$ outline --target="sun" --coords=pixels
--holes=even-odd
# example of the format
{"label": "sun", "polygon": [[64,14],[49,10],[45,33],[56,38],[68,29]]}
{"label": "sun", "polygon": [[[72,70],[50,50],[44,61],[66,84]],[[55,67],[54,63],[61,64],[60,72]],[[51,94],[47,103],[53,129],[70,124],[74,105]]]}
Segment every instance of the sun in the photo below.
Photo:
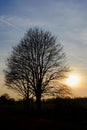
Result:
{"label": "sun", "polygon": [[71,87],[77,87],[80,81],[80,79],[78,75],[72,74],[70,75],[69,76],[66,80],[66,84]]}

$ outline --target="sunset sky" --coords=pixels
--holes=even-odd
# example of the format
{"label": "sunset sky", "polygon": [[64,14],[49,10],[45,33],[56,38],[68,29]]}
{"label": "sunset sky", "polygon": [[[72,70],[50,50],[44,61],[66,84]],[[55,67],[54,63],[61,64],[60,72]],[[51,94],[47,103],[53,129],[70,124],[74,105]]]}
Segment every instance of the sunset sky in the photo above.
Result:
{"label": "sunset sky", "polygon": [[14,96],[13,92],[8,90],[5,86],[4,83],[4,75],[3,70],[6,66],[5,65],[7,57],[10,55],[13,46],[17,45],[18,44],[20,40],[24,35],[26,31],[27,30],[31,27],[37,26],[41,27],[41,28],[49,31],[53,33],[52,34],[57,36],[59,42],[64,45],[64,50],[66,54],[68,67],[69,65],[71,69],[71,71],[68,75],[73,75],[78,77],[79,79],[76,84],[75,86],[71,85],[72,91],[75,96],[87,96],[87,0],[0,0],[0,95],[1,95],[8,92],[12,96]]}

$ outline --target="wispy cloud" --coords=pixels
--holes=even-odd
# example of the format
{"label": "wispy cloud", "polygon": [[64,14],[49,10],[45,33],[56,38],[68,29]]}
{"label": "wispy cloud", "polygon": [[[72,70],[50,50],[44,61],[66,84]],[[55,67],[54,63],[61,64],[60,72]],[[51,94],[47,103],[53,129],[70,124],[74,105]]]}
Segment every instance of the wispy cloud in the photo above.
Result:
{"label": "wispy cloud", "polygon": [[55,0],[44,0],[43,2],[39,0],[35,1],[36,0],[14,0],[16,1],[12,1],[9,3],[5,3],[8,5],[2,4],[2,5],[0,9],[0,57],[2,57],[2,59],[0,59],[1,64],[0,66],[0,70],[1,72],[3,68],[5,63],[5,59],[8,54],[11,50],[12,46],[16,45],[24,35],[24,34],[28,28],[36,26],[40,26],[40,27],[50,31],[57,36],[58,36],[58,40],[63,44],[65,49],[65,53],[67,54],[67,58],[70,66],[80,70],[81,71],[83,71],[84,75],[87,75],[87,57],[86,59],[87,53],[87,1],[85,0],[81,1],[81,0]]}

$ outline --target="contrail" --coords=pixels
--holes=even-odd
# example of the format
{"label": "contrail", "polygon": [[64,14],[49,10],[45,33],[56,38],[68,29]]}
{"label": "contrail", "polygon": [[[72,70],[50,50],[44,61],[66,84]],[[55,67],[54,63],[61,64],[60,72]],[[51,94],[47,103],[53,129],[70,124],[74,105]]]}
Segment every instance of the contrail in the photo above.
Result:
{"label": "contrail", "polygon": [[25,31],[23,29],[12,23],[5,19],[1,18],[0,17],[0,22],[5,23],[3,24],[7,24],[15,29],[21,31]]}

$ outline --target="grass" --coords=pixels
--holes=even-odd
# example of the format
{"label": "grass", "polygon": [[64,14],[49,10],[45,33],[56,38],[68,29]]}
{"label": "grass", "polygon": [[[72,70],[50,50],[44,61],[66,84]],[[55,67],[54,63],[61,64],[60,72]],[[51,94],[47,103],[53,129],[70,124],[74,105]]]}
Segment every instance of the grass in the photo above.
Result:
{"label": "grass", "polygon": [[42,102],[42,109],[40,114],[38,115],[36,108],[36,104],[32,102],[30,105],[29,111],[27,112],[24,104],[22,101],[18,102],[8,102],[0,103],[0,127],[2,127],[2,130],[4,129],[13,130],[11,129],[28,130],[47,130],[45,129],[50,130],[87,130],[87,103],[86,105],[87,99],[57,99],[55,100],[51,100],[44,102]]}

